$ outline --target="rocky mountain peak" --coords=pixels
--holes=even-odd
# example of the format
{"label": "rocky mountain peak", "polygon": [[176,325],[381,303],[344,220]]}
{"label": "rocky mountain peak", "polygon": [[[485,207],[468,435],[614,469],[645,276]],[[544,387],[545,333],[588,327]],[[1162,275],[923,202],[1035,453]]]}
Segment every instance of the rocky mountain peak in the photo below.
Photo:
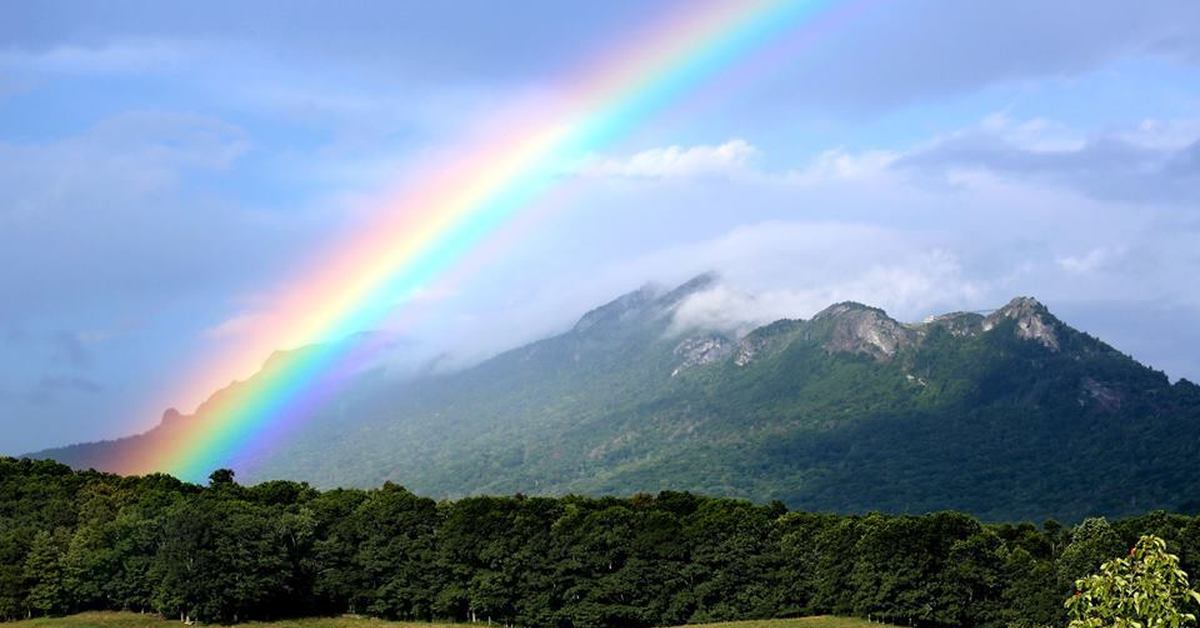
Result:
{"label": "rocky mountain peak", "polygon": [[833,319],[855,314],[869,312],[874,312],[886,317],[886,313],[881,309],[866,305],[858,302],[850,301],[844,301],[830,305],[815,314],[811,320],[815,322],[828,319]]}
{"label": "rocky mountain peak", "polygon": [[1029,340],[1033,340],[1054,351],[1060,349],[1060,341],[1057,330],[1059,323],[1044,305],[1032,297],[1016,297],[1007,304],[986,317],[982,323],[982,331],[989,331],[1005,320],[1016,320],[1016,333],[1018,337]]}
{"label": "rocky mountain peak", "polygon": [[174,407],[171,407],[163,412],[160,423],[163,425],[167,425],[175,423],[184,417],[182,413]]}
{"label": "rocky mountain peak", "polygon": [[1048,314],[1047,308],[1039,301],[1036,298],[1027,296],[1019,296],[1014,298],[995,312],[994,314],[1000,314],[1008,316],[1012,316],[1020,314],[1026,314],[1035,312]]}
{"label": "rocky mountain peak", "polygon": [[842,302],[830,306],[815,315],[811,321],[832,325],[830,335],[824,346],[827,351],[834,352],[864,353],[880,360],[889,359],[901,349],[914,344],[915,332],[889,317],[883,310],[854,302]]}

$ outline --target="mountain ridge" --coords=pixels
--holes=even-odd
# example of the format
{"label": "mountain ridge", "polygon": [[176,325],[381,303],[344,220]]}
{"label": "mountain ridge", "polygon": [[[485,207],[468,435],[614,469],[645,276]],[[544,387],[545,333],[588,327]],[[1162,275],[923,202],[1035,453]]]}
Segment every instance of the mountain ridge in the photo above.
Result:
{"label": "mountain ridge", "polygon": [[[1187,492],[1200,487],[1178,460],[1196,454],[1200,434],[1200,389],[1184,379],[1177,383],[1062,321],[1033,297],[1017,297],[989,314],[955,312],[901,324],[881,309],[854,302],[835,303],[808,319],[782,319],[739,334],[723,330],[672,327],[679,303],[716,285],[717,277],[705,274],[672,290],[644,286],[587,312],[568,331],[496,355],[466,370],[399,383],[366,379],[318,414],[302,434],[282,445],[257,468],[239,469],[239,477],[304,479],[325,486],[399,482],[418,492],[449,497],[485,492],[609,494],[674,489],[784,501],[794,507],[843,511],[884,510],[904,513],[953,507],[996,518],[1123,514],[1137,503],[1179,508],[1188,504]],[[121,448],[168,435],[167,421],[141,436],[38,453],[77,466],[120,458]],[[1047,483],[1054,476],[1076,481],[1089,465],[1107,473],[1103,486],[1070,491]],[[1146,453],[1118,468],[1109,448],[1132,446]],[[1148,478],[1152,483],[1138,495],[1134,487]],[[201,412],[171,420],[204,420]]]}

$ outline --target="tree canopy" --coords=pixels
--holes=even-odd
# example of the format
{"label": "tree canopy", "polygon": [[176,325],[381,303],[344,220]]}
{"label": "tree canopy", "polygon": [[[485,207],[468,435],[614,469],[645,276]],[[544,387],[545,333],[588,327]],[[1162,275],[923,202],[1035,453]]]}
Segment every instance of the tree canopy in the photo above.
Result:
{"label": "tree canopy", "polygon": [[[763,504],[668,491],[625,498],[485,496],[438,502],[389,483],[373,490],[316,490],[302,483],[275,481],[243,487],[228,470],[214,473],[208,486],[187,484],[165,475],[134,477],[76,471],[52,462],[0,458],[0,620],[102,609],[145,611],[211,623],[352,612],[391,619],[480,621],[527,626],[644,626],[833,613],[917,626],[1040,626],[1068,621],[1062,601],[1075,590],[1076,582],[1151,532],[1166,540],[1130,558],[1164,569],[1195,569],[1200,558],[1200,519],[1160,512],[1123,520],[1088,519],[1078,525],[988,524],[962,513],[840,515],[790,511],[778,502]],[[1153,558],[1169,547],[1179,563]],[[1100,586],[1084,584],[1080,590],[1090,597]]]}

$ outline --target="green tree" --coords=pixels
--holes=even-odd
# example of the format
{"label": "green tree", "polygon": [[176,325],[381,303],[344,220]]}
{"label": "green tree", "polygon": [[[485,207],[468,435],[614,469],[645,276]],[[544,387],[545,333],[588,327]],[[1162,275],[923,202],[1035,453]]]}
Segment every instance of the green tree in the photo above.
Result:
{"label": "green tree", "polygon": [[163,520],[162,539],[152,569],[157,580],[156,605],[163,614],[205,621],[233,621],[270,615],[272,601],[280,591],[285,591],[289,574],[287,552],[281,530],[266,508],[229,496],[228,491],[217,488],[215,493],[191,499],[170,509]]}
{"label": "green tree", "polygon": [[63,552],[61,544],[55,536],[46,531],[41,531],[34,538],[24,565],[25,577],[28,584],[28,606],[34,614],[56,615],[65,613],[68,609],[68,595],[64,585]]}
{"label": "green tree", "polygon": [[28,548],[28,541],[25,537],[24,530],[7,527],[10,521],[0,517],[0,621],[19,619],[28,615],[27,600],[27,584],[24,571],[24,563]]}
{"label": "green tree", "polygon": [[356,562],[357,548],[361,547],[366,534],[357,510],[368,496],[364,491],[336,489],[320,494],[310,504],[317,527],[310,555],[315,568],[312,591],[319,604],[336,613],[348,612],[357,613],[369,606],[368,585],[370,577]]}
{"label": "green tree", "polygon": [[210,483],[210,487],[215,488],[225,486],[231,486],[235,484],[235,472],[230,469],[221,468],[212,472],[209,477]]}
{"label": "green tree", "polygon": [[1057,586],[1057,576],[1053,561],[1036,559],[1026,548],[1018,547],[1009,552],[1004,566],[1007,582],[1003,595],[1005,609],[1003,613],[1004,624],[1016,628],[1028,628],[1040,626],[1061,625],[1066,616],[1062,603],[1062,596]]}
{"label": "green tree", "polygon": [[1071,591],[1073,583],[1078,579],[1094,572],[1103,562],[1120,553],[1128,546],[1104,517],[1086,519],[1074,528],[1070,544],[1063,551],[1057,562],[1060,585],[1060,595]]}
{"label": "green tree", "polygon": [[1098,573],[1076,581],[1077,590],[1065,603],[1071,617],[1070,628],[1098,628],[1108,626],[1119,628],[1144,628],[1189,626],[1196,624],[1196,615],[1188,610],[1200,603],[1200,594],[1190,588],[1187,575],[1179,566],[1179,557],[1167,552],[1165,540],[1152,535],[1142,536],[1128,556],[1106,562]]}

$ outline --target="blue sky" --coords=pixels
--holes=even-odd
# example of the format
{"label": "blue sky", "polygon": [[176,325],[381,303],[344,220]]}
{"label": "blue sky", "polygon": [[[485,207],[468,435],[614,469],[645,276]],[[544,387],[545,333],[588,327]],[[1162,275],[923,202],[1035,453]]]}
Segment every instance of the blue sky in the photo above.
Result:
{"label": "blue sky", "polygon": [[[1200,379],[1200,5],[1190,0],[969,3],[856,1],[848,16],[753,81],[734,81],[660,115],[572,178],[569,192],[542,203],[535,227],[489,258],[483,269],[420,300],[420,323],[404,328],[389,363],[398,371],[445,353],[455,365],[565,328],[585,309],[648,281],[671,283],[714,268],[726,281],[683,310],[681,323],[743,326],[784,316],[805,317],[836,299],[876,303],[906,321],[949,310],[992,308],[1021,293],[1037,296],[1061,317],[1176,378]],[[353,229],[378,195],[424,155],[450,142],[500,103],[554,96],[574,66],[620,47],[639,26],[688,9],[688,3],[451,0],[446,2],[60,2],[8,3],[0,8],[0,295],[0,454],[143,430],[170,404],[189,411],[199,400],[166,396],[196,355],[239,343],[237,322],[269,306],[270,296],[333,237]]]}

